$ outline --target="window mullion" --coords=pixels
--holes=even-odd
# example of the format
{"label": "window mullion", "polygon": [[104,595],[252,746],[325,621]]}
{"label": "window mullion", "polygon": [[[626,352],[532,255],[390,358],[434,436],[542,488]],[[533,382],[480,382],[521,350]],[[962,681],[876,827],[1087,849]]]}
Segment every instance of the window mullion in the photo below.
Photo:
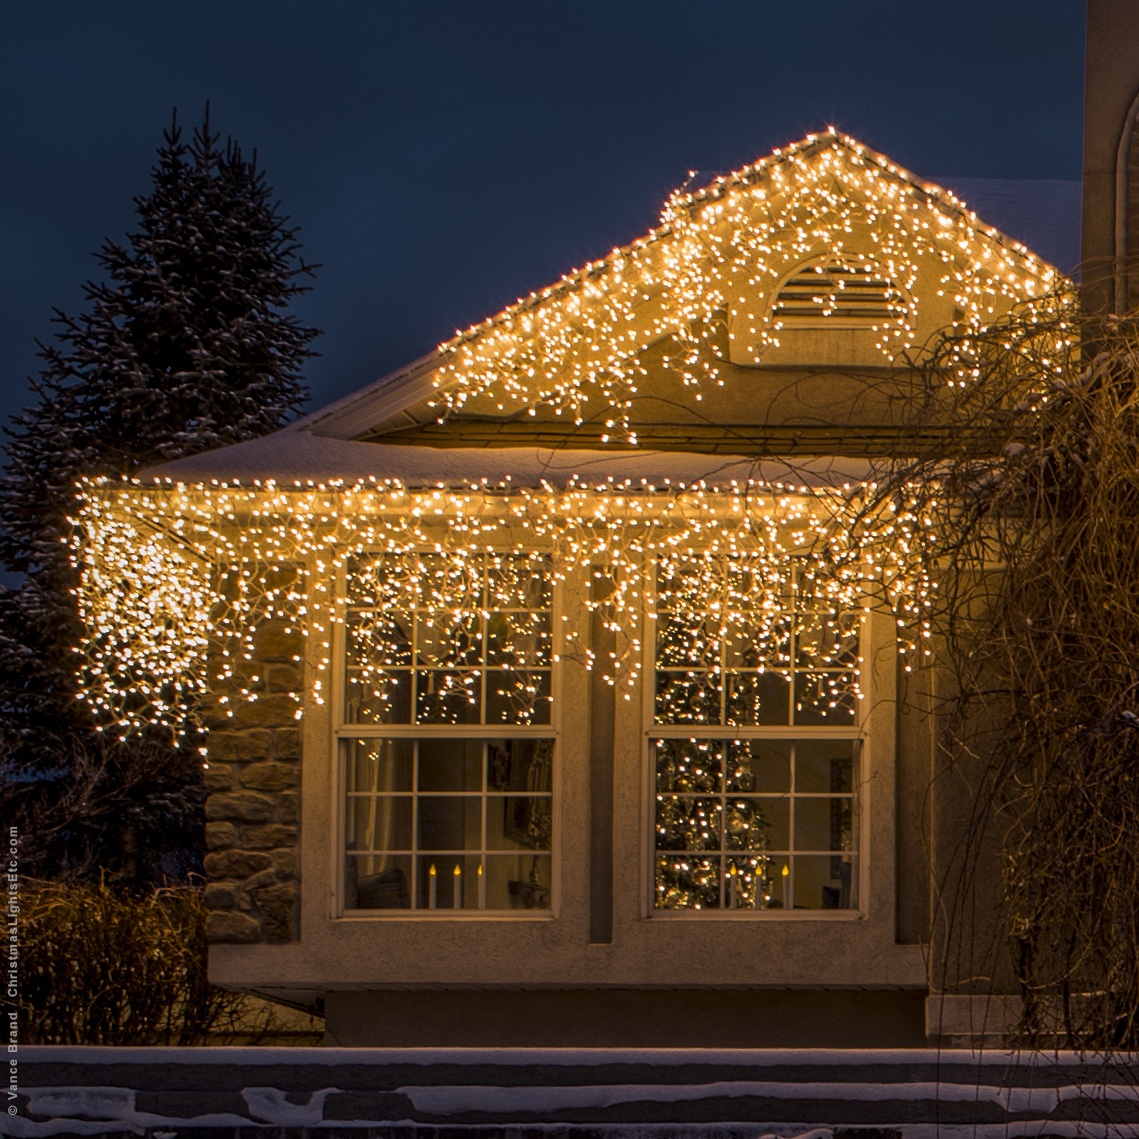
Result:
{"label": "window mullion", "polygon": [[414,739],[412,748],[411,811],[411,833],[410,837],[411,859],[411,868],[410,903],[413,910],[418,909],[420,895],[418,886],[420,861],[418,848],[419,832],[419,741]]}
{"label": "window mullion", "polygon": [[[549,782],[554,734],[550,722],[552,588],[549,560],[528,555],[482,555],[452,562],[446,554],[419,554],[409,576],[403,554],[376,554],[346,585],[349,610],[371,608],[377,615],[367,637],[356,641],[352,664],[370,676],[358,707],[340,709],[335,730],[344,762],[357,763],[355,790],[365,789],[370,806],[347,816],[345,843],[380,848],[381,880],[374,879],[375,862],[349,858],[357,889],[344,908],[423,912],[427,862],[436,862],[439,909],[455,917],[454,868],[458,859],[471,910],[486,910],[488,888],[496,906],[549,909],[551,888],[553,790]],[[399,645],[409,647],[410,709],[380,700],[385,678],[404,665],[392,653],[384,619],[410,613],[410,629]],[[405,873],[411,889],[388,890],[387,874]],[[469,704],[463,678],[480,685],[475,701]],[[496,749],[495,794],[491,794],[491,750]],[[489,692],[491,671],[499,675],[496,693]],[[427,682],[446,675],[453,677],[451,685]],[[492,608],[503,612],[500,624],[492,622]],[[413,579],[414,596],[399,593]],[[352,605],[356,598],[368,598],[369,606]],[[362,766],[370,759],[386,771]],[[473,871],[478,886],[467,884]]]}

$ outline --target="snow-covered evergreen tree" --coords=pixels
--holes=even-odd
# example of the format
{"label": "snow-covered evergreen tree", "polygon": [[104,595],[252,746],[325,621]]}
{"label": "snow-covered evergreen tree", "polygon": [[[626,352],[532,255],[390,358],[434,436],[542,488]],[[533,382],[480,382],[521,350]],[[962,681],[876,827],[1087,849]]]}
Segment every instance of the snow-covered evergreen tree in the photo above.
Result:
{"label": "snow-covered evergreen tree", "polygon": [[[23,586],[0,594],[0,794],[27,813],[30,845],[40,838],[43,855],[77,864],[90,854],[103,866],[136,856],[119,850],[124,827],[146,846],[184,844],[200,798],[196,763],[190,755],[173,753],[156,763],[153,741],[113,746],[95,732],[74,697],[73,647],[79,636],[66,538],[78,476],[129,474],[143,466],[267,434],[285,423],[305,399],[301,370],[317,334],[286,311],[312,273],[256,162],[211,131],[207,109],[205,121],[186,142],[175,118],[158,153],[150,193],[135,200],[139,227],[123,244],[107,241],[96,256],[104,279],[85,285],[86,311],[77,318],[57,311],[57,343],[39,348],[44,367],[32,386],[37,401],[7,428],[8,467],[0,482],[0,564],[24,576]],[[79,773],[90,784],[88,796],[75,796]]]}

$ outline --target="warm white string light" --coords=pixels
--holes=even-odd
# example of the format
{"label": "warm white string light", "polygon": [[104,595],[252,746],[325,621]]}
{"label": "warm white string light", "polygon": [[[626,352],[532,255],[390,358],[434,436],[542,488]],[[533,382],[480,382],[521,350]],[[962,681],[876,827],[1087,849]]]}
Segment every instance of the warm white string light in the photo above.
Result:
{"label": "warm white string light", "polygon": [[[1006,242],[997,231],[980,225],[951,192],[919,180],[860,143],[833,130],[783,149],[697,192],[676,191],[666,202],[658,229],[442,344],[435,406],[441,420],[479,400],[499,411],[546,408],[579,424],[600,408],[612,438],[637,443],[630,409],[645,376],[644,348],[666,339],[670,346],[662,362],[699,395],[701,385],[718,384],[728,345],[724,325],[747,332],[738,350],[749,364],[761,364],[766,351],[778,345],[782,323],[772,288],[787,269],[819,257],[840,268],[868,273],[889,283],[889,314],[871,327],[885,363],[918,349],[916,281],[922,264],[935,266],[937,295],[953,298],[955,332],[979,331],[1018,302],[1048,294],[1060,281],[1055,271],[1020,244]],[[834,283],[815,297],[821,317],[835,309]]]}
{"label": "warm white string light", "polygon": [[[899,614],[901,647],[909,653],[921,642],[933,589],[919,561],[905,555],[922,522],[903,500],[872,514],[866,513],[864,484],[826,492],[754,482],[676,488],[624,482],[516,489],[480,483],[464,488],[410,489],[393,480],[305,487],[156,484],[99,480],[86,484],[77,526],[76,560],[83,572],[78,605],[90,635],[81,650],[81,694],[101,722],[122,733],[157,725],[179,733],[197,700],[212,690],[233,706],[257,699],[254,638],[261,621],[281,618],[302,632],[322,628],[310,698],[323,701],[330,667],[330,624],[344,621],[344,601],[333,589],[338,575],[361,552],[384,554],[386,606],[431,608],[442,631],[479,617],[466,568],[487,551],[550,559],[556,582],[603,567],[613,586],[603,599],[587,601],[622,638],[614,658],[596,662],[577,628],[562,628],[563,653],[598,669],[630,694],[643,658],[637,630],[660,609],[700,611],[712,637],[726,637],[742,623],[741,608],[764,629],[786,618],[785,586],[793,578],[820,617],[803,650],[824,657],[836,626],[877,592]],[[757,585],[745,598],[723,573],[723,565],[746,563]],[[646,576],[659,563],[679,572],[674,589],[645,590]],[[424,553],[455,568],[431,575],[431,596],[423,598]],[[368,671],[379,694],[384,672],[381,652]]]}
{"label": "warm white string light", "polygon": [[[480,482],[464,487],[409,488],[393,478],[287,486],[272,483],[188,485],[137,480],[83,483],[74,550],[81,576],[79,607],[89,632],[80,653],[80,694],[105,726],[121,734],[157,725],[179,735],[207,692],[233,707],[258,698],[255,631],[264,619],[284,619],[302,633],[319,628],[310,698],[326,699],[331,650],[327,629],[345,617],[334,583],[358,553],[379,552],[407,588],[421,589],[424,552],[452,561],[454,572],[435,576],[429,603],[442,626],[475,617],[464,566],[489,551],[550,558],[556,580],[603,571],[613,584],[601,600],[587,601],[620,636],[613,658],[597,662],[576,628],[560,630],[564,653],[597,668],[630,695],[641,667],[643,618],[671,605],[714,616],[708,636],[727,637],[745,602],[750,621],[761,614],[756,650],[767,668],[763,639],[785,615],[778,588],[793,577],[820,618],[808,651],[823,654],[844,614],[866,608],[874,594],[896,614],[900,650],[909,658],[929,640],[932,602],[930,492],[902,489],[878,507],[872,482],[825,491],[760,482],[676,486],[617,480],[524,488]],[[780,315],[770,298],[781,273],[814,257],[835,268],[813,299],[823,317],[837,310],[845,271],[863,272],[884,284],[885,317],[873,326],[878,349],[891,361],[918,348],[915,284],[922,264],[935,266],[939,293],[953,299],[955,347],[939,374],[949,386],[967,385],[978,369],[971,338],[1018,304],[1043,326],[1069,303],[1054,270],[969,215],[951,193],[926,185],[853,140],[832,131],[792,146],[694,193],[676,192],[666,204],[659,229],[441,346],[434,404],[441,419],[487,400],[499,411],[547,408],[578,423],[599,407],[613,441],[637,443],[631,413],[649,345],[664,342],[663,363],[694,392],[720,382],[732,328],[744,329],[747,363],[758,364],[779,339]],[[660,563],[685,564],[686,597],[645,590],[646,576]],[[755,567],[754,590],[745,600],[724,592],[723,564],[743,561]],[[363,672],[382,688],[383,652]],[[1047,400],[1047,386],[1035,385],[1033,399]]]}

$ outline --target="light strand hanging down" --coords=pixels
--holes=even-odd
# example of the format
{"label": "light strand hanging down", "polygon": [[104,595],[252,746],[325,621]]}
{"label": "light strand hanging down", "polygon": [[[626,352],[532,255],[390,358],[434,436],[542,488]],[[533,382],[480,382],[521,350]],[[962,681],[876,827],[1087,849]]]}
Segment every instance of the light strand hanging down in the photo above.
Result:
{"label": "light strand hanging down", "polygon": [[[776,670],[788,582],[819,620],[796,633],[805,651],[826,655],[852,614],[878,603],[895,614],[900,649],[910,660],[929,638],[939,492],[926,473],[920,487],[891,479],[888,494],[871,481],[830,491],[756,481],[678,485],[611,480],[523,488],[483,481],[460,487],[409,488],[396,480],[254,485],[98,480],[81,485],[73,549],[87,639],[78,649],[80,694],[106,729],[121,734],[156,727],[178,736],[192,726],[207,693],[232,707],[257,699],[261,682],[253,638],[262,621],[278,618],[317,638],[307,649],[313,701],[328,698],[332,629],[346,620],[341,583],[361,553],[384,554],[383,605],[396,608],[414,592],[439,626],[458,628],[476,616],[469,567],[485,554],[549,559],[556,581],[603,571],[614,584],[603,600],[588,602],[618,636],[613,658],[596,661],[569,621],[554,636],[560,653],[599,669],[628,695],[637,683],[646,632],[659,613],[698,615],[711,642],[726,638],[745,612],[755,627],[756,666]],[[1031,253],[979,224],[950,193],[920,181],[859,143],[832,131],[803,141],[694,193],[679,191],[666,202],[659,229],[441,346],[435,376],[435,408],[442,419],[482,400],[502,412],[550,410],[579,422],[600,409],[610,443],[637,443],[630,414],[650,345],[698,399],[720,376],[728,352],[757,365],[778,342],[784,315],[772,296],[785,268],[815,260],[819,287],[807,276],[803,304],[825,320],[847,311],[840,295],[855,274],[873,287],[874,337],[884,362],[927,360],[932,346],[916,343],[918,275],[954,314],[937,348],[936,366],[914,376],[926,393],[967,391],[1008,311],[1019,310],[1002,350],[1024,361],[1026,405],[1044,406],[1072,360],[1071,287]],[[360,675],[378,694],[385,679],[381,623],[357,633],[370,656]],[[724,567],[746,567],[746,590]],[[816,695],[824,703],[846,697],[824,688]],[[645,581],[679,583],[655,591]]]}
{"label": "light strand hanging down", "polygon": [[[550,559],[555,582],[604,567],[614,586],[604,599],[588,602],[620,636],[613,659],[596,661],[566,618],[559,632],[560,656],[577,658],[630,693],[641,667],[644,620],[655,621],[658,611],[699,613],[711,639],[728,637],[747,611],[761,665],[779,671],[777,624],[785,618],[790,582],[815,615],[802,650],[825,657],[852,613],[865,611],[876,598],[898,615],[901,651],[911,654],[922,644],[933,589],[920,560],[908,554],[927,521],[896,495],[887,508],[866,512],[862,485],[831,491],[754,483],[676,488],[617,483],[519,489],[477,483],[465,489],[410,490],[390,480],[306,488],[160,485],[102,480],[87,484],[77,526],[75,561],[83,573],[78,606],[90,635],[80,650],[80,695],[105,727],[120,735],[157,726],[178,736],[193,725],[197,701],[211,691],[232,706],[257,699],[256,631],[264,620],[283,619],[301,631],[320,630],[307,655],[314,666],[310,699],[323,702],[328,691],[332,625],[344,622],[344,602],[335,585],[361,552],[384,553],[383,605],[430,612],[443,633],[478,616],[478,593],[467,579],[483,553]],[[383,655],[379,645],[370,672],[377,694],[383,689]],[[658,565],[672,584],[653,592],[644,583]],[[297,691],[298,717],[306,694]]]}
{"label": "light strand hanging down", "polygon": [[[951,298],[954,316],[945,330],[958,335],[979,332],[1015,304],[1038,298],[1047,313],[1060,278],[1049,265],[979,222],[950,191],[918,180],[876,152],[832,130],[781,150],[696,192],[676,191],[663,206],[660,227],[439,346],[444,363],[435,376],[435,406],[441,421],[477,400],[500,411],[545,408],[578,424],[601,409],[610,441],[638,442],[630,410],[646,371],[643,354],[651,344],[669,342],[662,362],[701,398],[700,387],[719,383],[730,341],[740,336],[739,352],[754,366],[779,342],[784,319],[772,289],[787,268],[818,260],[819,286],[811,300],[821,318],[838,311],[844,275],[863,272],[883,284],[882,310],[872,329],[884,364],[919,352],[916,283],[923,266],[932,266],[936,296]],[[963,381],[973,374],[965,352],[956,378]],[[821,275],[823,262],[835,272]]]}

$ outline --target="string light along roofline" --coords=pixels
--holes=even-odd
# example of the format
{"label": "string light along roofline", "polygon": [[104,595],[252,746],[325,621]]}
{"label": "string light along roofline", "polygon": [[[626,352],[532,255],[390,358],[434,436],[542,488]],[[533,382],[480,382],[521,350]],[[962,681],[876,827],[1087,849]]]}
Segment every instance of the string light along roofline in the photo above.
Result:
{"label": "string light along roofline", "polygon": [[[716,203],[734,191],[745,190],[770,181],[799,162],[830,152],[864,169],[870,168],[938,213],[953,227],[959,224],[1017,261],[1026,277],[1039,281],[1041,293],[1065,285],[1063,276],[1024,245],[983,223],[952,191],[920,177],[854,138],[831,127],[780,148],[730,174],[719,176],[699,190],[673,192],[666,203],[663,215],[690,218],[705,206]],[[611,272],[616,265],[674,235],[675,221],[665,220],[647,233],[564,275],[555,283],[527,294],[484,320],[457,331],[432,352],[295,422],[284,430],[321,430],[321,425],[342,418],[353,410],[416,378],[432,374],[436,390],[450,386],[438,373],[457,354],[533,310],[584,288],[590,280]]]}
{"label": "string light along roofline", "polygon": [[[742,558],[755,568],[763,604],[753,612],[761,654],[783,616],[775,585],[795,580],[819,618],[817,652],[847,613],[864,610],[871,594],[895,614],[902,655],[925,652],[934,583],[924,554],[930,497],[900,490],[868,510],[872,479],[813,487],[805,480],[569,477],[560,486],[549,480],[425,479],[415,485],[391,476],[181,480],[155,468],[151,481],[95,482],[82,485],[74,547],[87,640],[79,649],[81,694],[112,732],[127,733],[155,727],[179,735],[195,725],[201,701],[213,695],[230,706],[257,699],[255,633],[262,621],[276,618],[305,633],[317,629],[311,689],[293,694],[299,714],[307,699],[325,701],[332,662],[330,630],[344,623],[345,596],[337,587],[362,555],[388,558],[411,589],[419,589],[429,557],[448,558],[447,582],[433,590],[437,621],[471,618],[470,568],[485,555],[551,558],[557,577],[589,572],[601,560],[613,567],[617,587],[602,600],[589,602],[624,639],[625,648],[601,665],[628,696],[640,681],[642,623],[656,618],[653,590],[644,588],[644,572],[663,559],[683,559],[723,625],[709,634],[721,639],[740,610],[740,600],[722,596],[725,564]],[[1059,279],[1056,271],[976,220],[944,193],[847,137],[831,132],[804,140],[694,193],[678,192],[664,206],[665,225],[441,346],[436,382],[447,413],[476,395],[546,403],[577,417],[588,398],[609,406],[612,437],[636,445],[628,399],[644,369],[639,353],[652,336],[676,346],[671,365],[699,400],[701,383],[717,382],[730,278],[746,270],[762,288],[778,274],[767,254],[781,240],[782,264],[823,245],[836,260],[860,264],[869,256],[846,238],[858,228],[905,290],[928,255],[963,308],[964,337],[951,385],[975,373],[967,337],[1019,302],[1062,310],[1063,298],[1042,288]],[[914,302],[905,301],[877,332],[886,355],[906,350],[914,335]],[[629,326],[653,273],[664,298],[645,337]],[[564,654],[598,665],[574,629],[566,629]],[[932,208],[928,217],[895,200],[900,193]],[[763,189],[764,179],[781,187],[776,210]],[[481,358],[463,351],[476,342],[488,350]],[[652,265],[640,255],[650,248],[661,256]],[[881,203],[871,192],[885,179]],[[379,393],[373,384],[355,402]]]}
{"label": "string light along roofline", "polygon": [[[677,191],[669,198],[691,212],[726,195],[730,190],[750,186],[769,176],[776,167],[827,149],[843,149],[860,160],[870,163],[920,194],[928,204],[945,208],[957,218],[1034,266],[1039,265],[1043,273],[1055,272],[1025,245],[1009,237],[994,227],[978,224],[978,215],[950,190],[924,179],[892,161],[888,157],[830,126],[825,132],[809,134],[799,141],[785,145],[730,174],[718,176],[704,188],[692,191]],[[444,354],[494,328],[536,304],[553,299],[585,283],[589,277],[610,269],[615,261],[670,235],[674,227],[663,223],[625,245],[616,247],[607,254],[563,275],[557,282],[520,298],[497,313],[462,330],[457,330],[452,338],[440,344],[435,352],[422,358],[424,362]]]}

